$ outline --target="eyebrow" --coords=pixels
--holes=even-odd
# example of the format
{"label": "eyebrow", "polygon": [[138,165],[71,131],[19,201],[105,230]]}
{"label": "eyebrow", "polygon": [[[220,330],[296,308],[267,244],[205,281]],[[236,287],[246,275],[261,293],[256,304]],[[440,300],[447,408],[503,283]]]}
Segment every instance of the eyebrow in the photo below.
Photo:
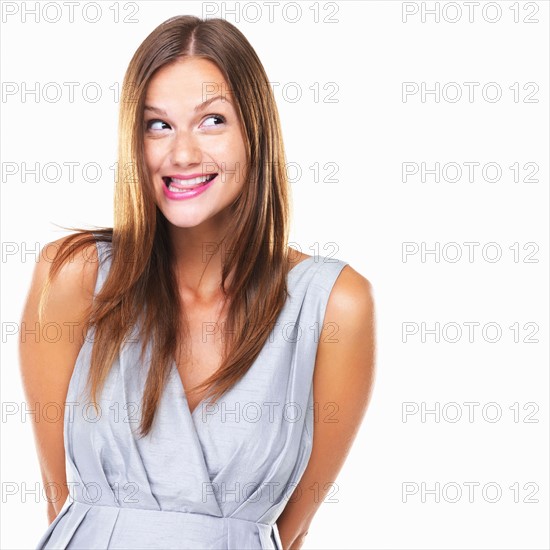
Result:
{"label": "eyebrow", "polygon": [[[222,95],[218,95],[206,100],[200,104],[194,107],[193,111],[196,113],[204,109],[212,103],[219,100],[224,100],[222,101],[227,102],[232,105],[232,102],[226,97]],[[167,113],[163,110],[153,106],[145,105],[144,110],[152,111],[162,115],[167,116]]]}

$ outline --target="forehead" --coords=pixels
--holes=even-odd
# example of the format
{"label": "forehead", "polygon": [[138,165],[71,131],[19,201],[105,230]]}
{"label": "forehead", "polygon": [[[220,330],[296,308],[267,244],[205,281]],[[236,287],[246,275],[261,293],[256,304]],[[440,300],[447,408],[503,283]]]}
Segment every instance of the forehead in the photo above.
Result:
{"label": "forehead", "polygon": [[214,63],[206,59],[195,57],[183,57],[170,64],[160,68],[154,75],[150,81],[146,93],[146,102],[152,102],[156,99],[160,101],[172,101],[176,100],[181,104],[186,104],[192,107],[216,95],[227,95],[231,100],[230,88],[222,73]]}

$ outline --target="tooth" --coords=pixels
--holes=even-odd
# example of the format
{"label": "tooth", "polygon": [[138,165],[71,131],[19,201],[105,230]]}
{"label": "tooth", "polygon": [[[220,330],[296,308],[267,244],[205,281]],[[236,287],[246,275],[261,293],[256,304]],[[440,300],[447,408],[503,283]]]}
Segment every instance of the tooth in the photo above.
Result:
{"label": "tooth", "polygon": [[176,185],[189,188],[202,184],[207,181],[210,176],[204,176],[202,177],[194,178],[191,180],[180,180],[176,178],[172,178],[172,182]]}

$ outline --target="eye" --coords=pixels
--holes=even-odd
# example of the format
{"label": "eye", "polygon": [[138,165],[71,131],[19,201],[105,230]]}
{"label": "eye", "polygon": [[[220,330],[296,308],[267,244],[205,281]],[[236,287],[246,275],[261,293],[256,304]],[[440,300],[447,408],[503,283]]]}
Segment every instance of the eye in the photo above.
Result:
{"label": "eye", "polygon": [[[226,122],[225,118],[221,115],[216,114],[212,114],[212,115],[207,116],[205,120],[213,119],[217,119],[222,122],[220,123],[222,124]],[[217,126],[220,124],[204,124],[208,127],[212,127]]]}
{"label": "eye", "polygon": [[[165,129],[159,126],[158,125],[164,125],[165,127],[169,127],[169,125],[161,120],[157,119],[152,119],[150,120],[145,122],[146,131],[147,130],[160,130]],[[157,125],[158,126],[154,127],[153,126],[155,125]]]}

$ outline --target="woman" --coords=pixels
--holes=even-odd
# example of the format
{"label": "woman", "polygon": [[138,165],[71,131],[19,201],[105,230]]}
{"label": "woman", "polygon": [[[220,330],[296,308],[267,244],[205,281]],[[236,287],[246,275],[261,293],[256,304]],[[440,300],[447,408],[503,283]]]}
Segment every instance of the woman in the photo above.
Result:
{"label": "woman", "polygon": [[58,422],[37,423],[34,427],[43,480],[51,499],[48,514],[51,523],[36,548],[301,548],[314,514],[332,487],[364,416],[371,391],[374,365],[374,312],[370,282],[342,260],[304,255],[288,247],[289,193],[278,114],[265,70],[246,38],[226,20],[182,16],[169,19],[154,30],[138,48],[125,75],[119,122],[119,152],[113,228],[77,232],[43,247],[22,318],[27,325],[54,323],[63,328],[60,340],[21,343],[20,352],[25,391],[29,403],[60,403],[64,413]]}

